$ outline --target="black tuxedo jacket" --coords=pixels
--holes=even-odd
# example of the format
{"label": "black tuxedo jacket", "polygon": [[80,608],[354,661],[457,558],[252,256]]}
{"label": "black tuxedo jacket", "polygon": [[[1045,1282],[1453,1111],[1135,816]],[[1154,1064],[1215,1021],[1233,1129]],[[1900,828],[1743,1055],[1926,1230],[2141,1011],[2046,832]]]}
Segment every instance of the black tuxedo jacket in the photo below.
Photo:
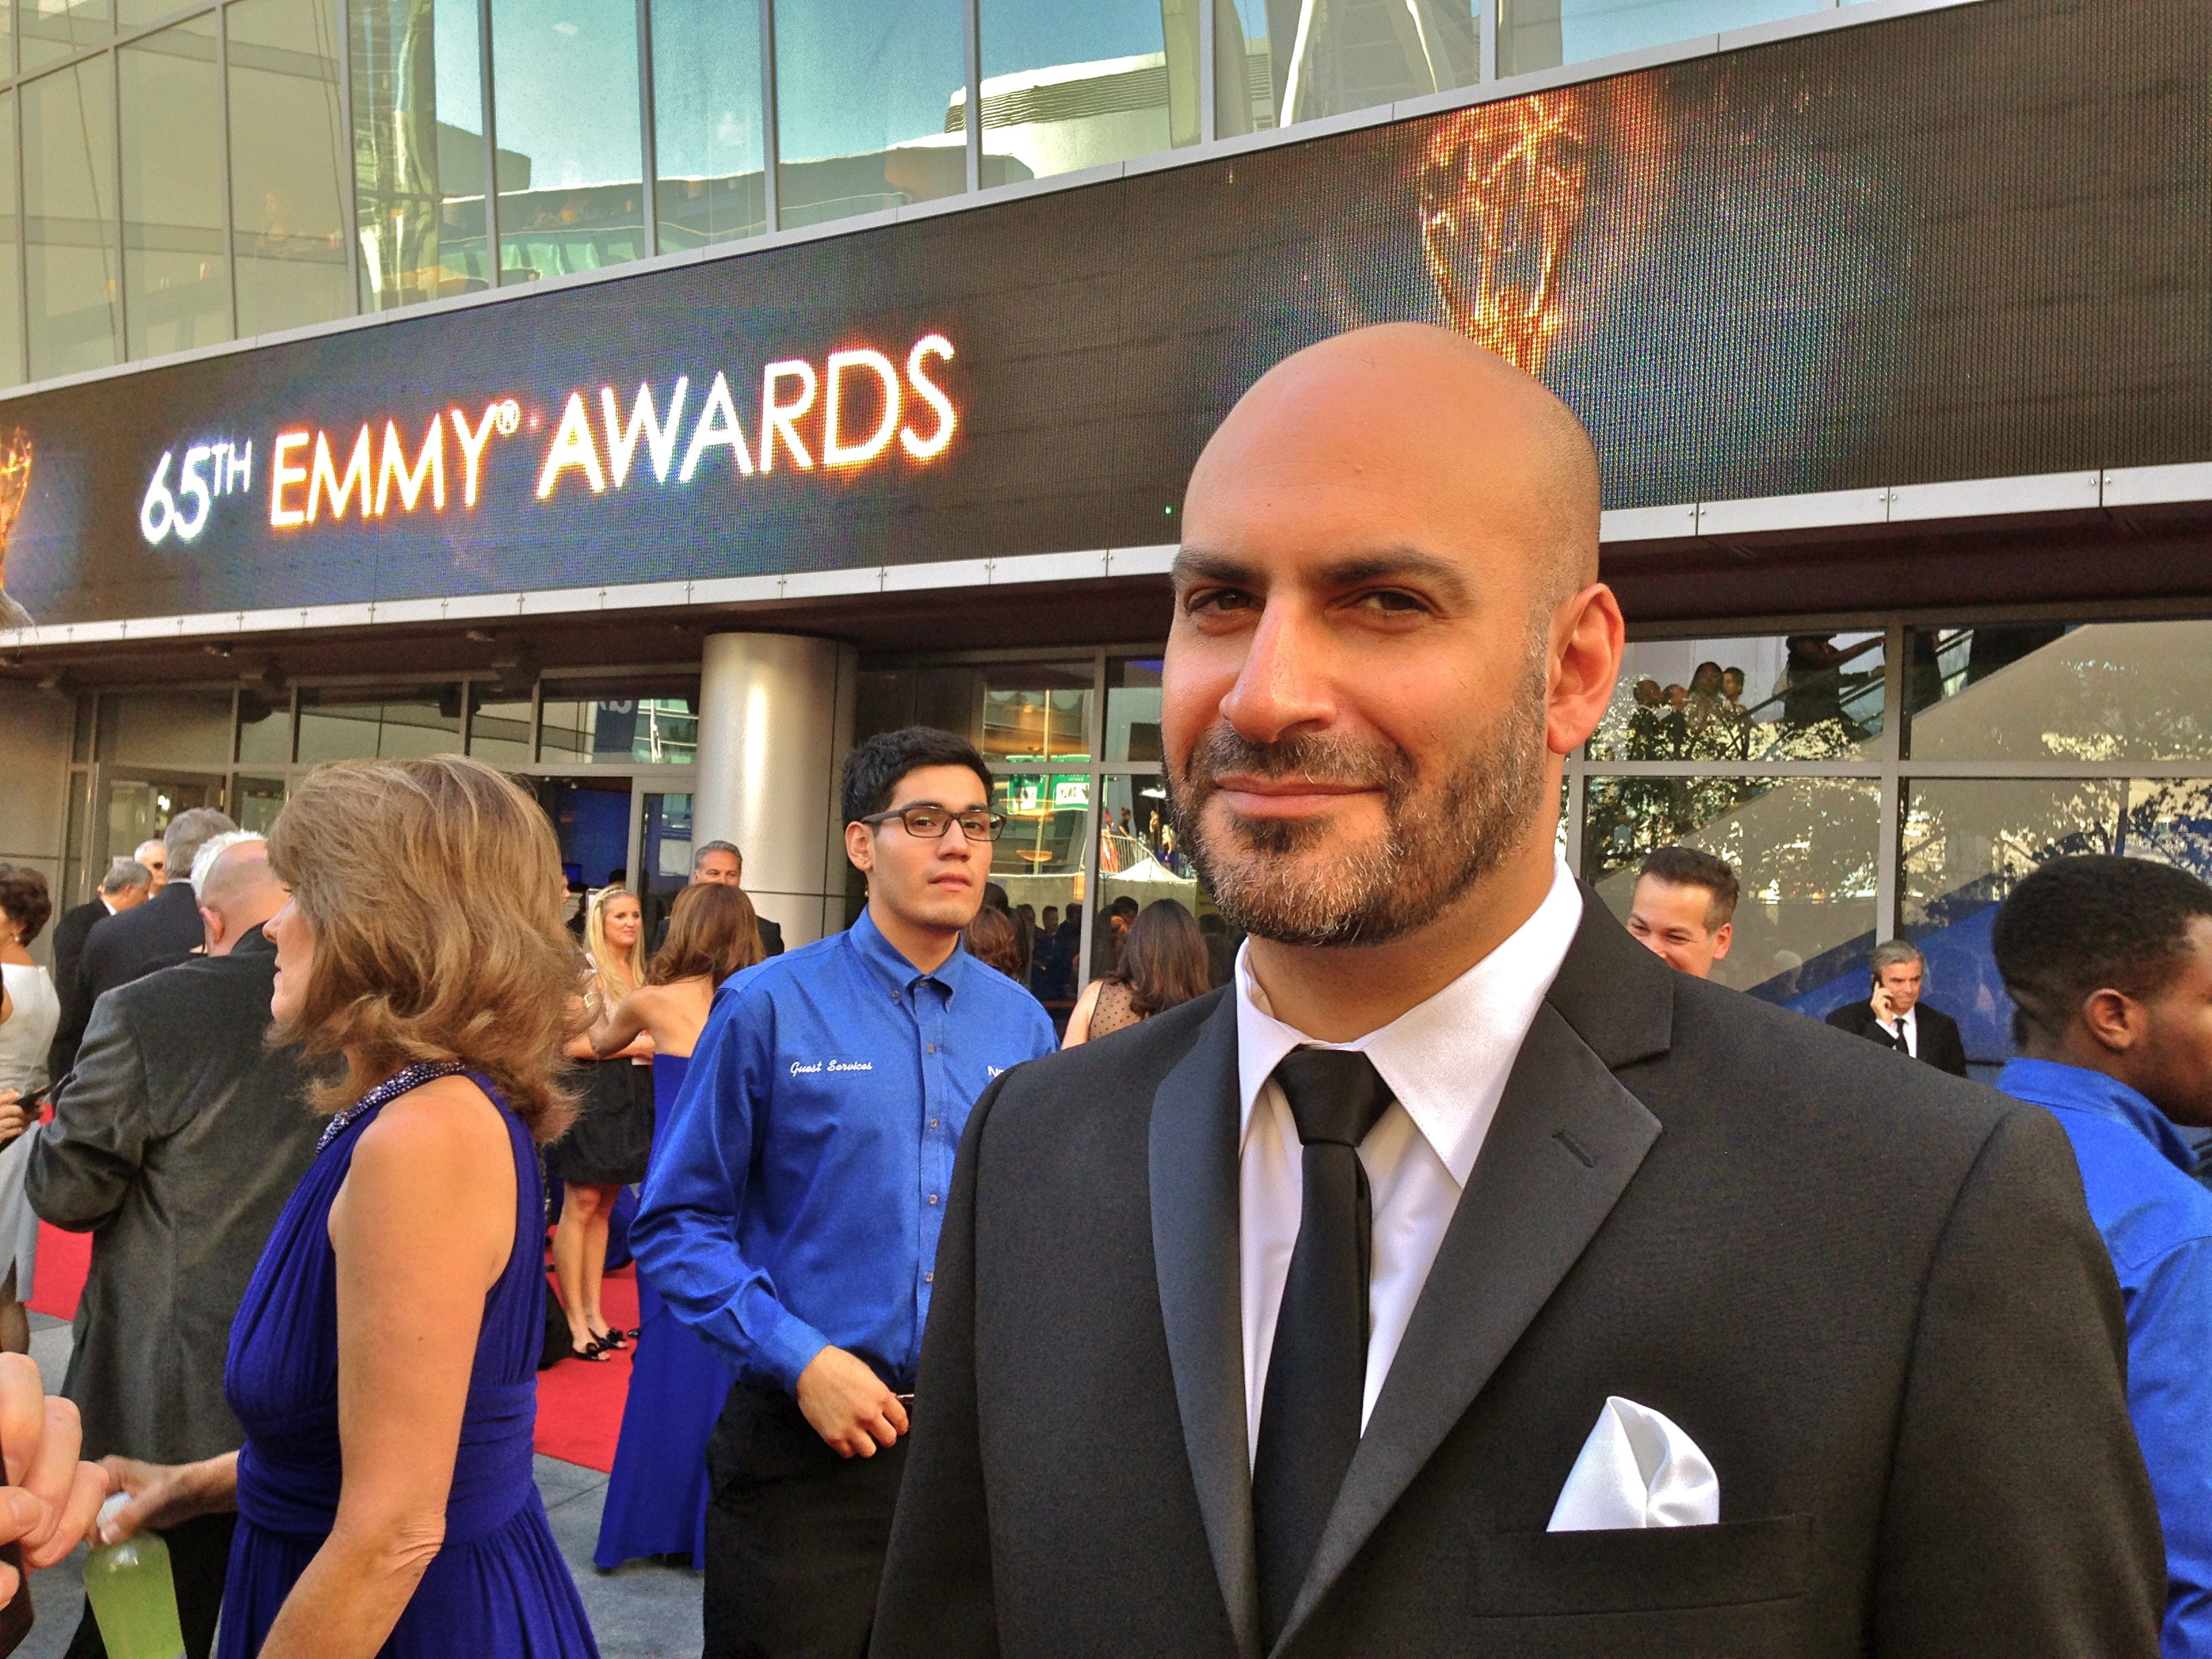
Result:
{"label": "black tuxedo jacket", "polygon": [[72,1033],[82,1030],[86,1019],[79,1009],[79,977],[83,945],[93,926],[112,915],[102,900],[96,898],[66,910],[56,924],[52,939],[52,976],[59,1003],[59,1018],[48,1058],[48,1078],[57,1085],[66,1075],[74,1061],[76,1042]]}
{"label": "black tuxedo jacket", "polygon": [[[1959,1078],[1968,1076],[1967,1063],[1960,1028],[1951,1018],[1923,1000],[1917,1005],[1914,1012],[1919,1054],[1913,1057]],[[1893,1031],[1883,1027],[1875,1018],[1869,1000],[1863,1000],[1832,1011],[1826,1018],[1827,1024],[1887,1046],[1896,1052]]]}
{"label": "black tuxedo jacket", "polygon": [[[1524,1044],[1275,1655],[1752,1659],[1990,1656],[2153,1659],[2166,1585],[2158,1520],[2125,1407],[2122,1304],[2065,1137],[2051,1116],[1664,966],[1586,895],[1581,930]],[[1238,1114],[1234,1011],[1218,992],[1108,1038],[1012,1070],[978,1102],[961,1149],[938,1257],[908,1458],[873,1638],[882,1659],[1086,1655],[1260,1659],[1238,1293]],[[1548,1516],[1608,1394],[1665,1412],[1710,1455],[1721,1485],[1719,1526],[1552,1535]]]}

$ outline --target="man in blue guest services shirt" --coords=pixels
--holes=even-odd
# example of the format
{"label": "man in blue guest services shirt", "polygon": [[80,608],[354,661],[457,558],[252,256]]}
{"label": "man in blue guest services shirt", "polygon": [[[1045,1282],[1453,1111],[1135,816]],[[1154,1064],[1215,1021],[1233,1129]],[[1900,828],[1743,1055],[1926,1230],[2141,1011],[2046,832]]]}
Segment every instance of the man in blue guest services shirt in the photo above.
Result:
{"label": "man in blue guest services shirt", "polygon": [[962,950],[961,933],[979,910],[999,830],[987,764],[964,738],[919,726],[874,738],[851,753],[841,784],[847,855],[868,878],[868,906],[850,929],[736,975],[720,988],[647,1184],[630,1238],[641,1267],[668,1304],[728,1362],[738,1379],[708,1443],[705,1655],[862,1658],[904,1461],[912,1397],[955,1153],[974,1101],[1006,1069],[1056,1048],[1051,1024],[1030,993]]}
{"label": "man in blue guest services shirt", "polygon": [[2024,1054],[2004,1067],[1999,1088],[2052,1110],[2074,1146],[2090,1212],[2110,1251],[2121,1289],[2127,1328],[2130,1414],[2143,1454],[2164,1532],[2170,1586],[2160,1650],[2165,1659],[2212,1656],[2212,1196],[2191,1177],[2194,1155],[2174,1126],[2212,1127],[2212,888],[2183,870],[2138,860],[2095,855],[2057,860],[2028,877],[2005,902],[1993,924],[1993,954],[2018,1011],[2014,1030]]}

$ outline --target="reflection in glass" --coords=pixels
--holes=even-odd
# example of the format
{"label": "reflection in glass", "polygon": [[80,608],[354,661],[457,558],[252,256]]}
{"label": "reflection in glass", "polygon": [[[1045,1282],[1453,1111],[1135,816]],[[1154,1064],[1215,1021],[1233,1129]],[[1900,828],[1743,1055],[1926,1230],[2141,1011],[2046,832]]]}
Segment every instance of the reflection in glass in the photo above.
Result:
{"label": "reflection in glass", "polygon": [[1824,9],[1831,0],[1501,0],[1498,39],[1499,74],[1515,74],[1626,52]]}
{"label": "reflection in glass", "polygon": [[428,688],[411,697],[395,697],[387,690],[321,688],[301,690],[297,759],[304,764],[336,760],[373,758],[420,758],[460,750],[460,687]]}
{"label": "reflection in glass", "polygon": [[22,70],[26,72],[105,43],[110,35],[108,0],[20,0],[18,6]]}
{"label": "reflection in glass", "polygon": [[16,198],[15,131],[12,94],[0,94],[0,386],[21,382],[27,375],[21,317],[21,271],[18,261],[18,239],[22,233]]}
{"label": "reflection in glass", "polygon": [[221,156],[222,125],[216,20],[209,15],[193,19],[124,47],[118,55],[125,284],[129,355],[133,358],[228,340],[231,337],[229,285],[224,239]]}
{"label": "reflection in glass", "polygon": [[1098,841],[1097,909],[1094,918],[1091,956],[1084,981],[1115,969],[1121,930],[1146,906],[1160,898],[1172,898],[1194,912],[1206,945],[1213,984],[1227,984],[1242,935],[1214,906],[1168,817],[1165,787],[1158,777],[1120,775],[1105,777]]}
{"label": "reflection in glass", "polygon": [[1065,914],[1080,908],[1085,890],[1084,857],[1088,835],[1091,780],[1085,775],[1037,774],[1001,777],[994,785],[994,808],[1007,816],[1006,826],[992,847],[991,879],[1005,887],[1011,908],[1030,907],[1032,924],[1039,923],[1048,906]]}
{"label": "reflection in glass", "polygon": [[646,251],[635,0],[491,0],[495,118],[500,149],[498,209],[502,284],[600,268],[641,258]]}
{"label": "reflection in glass", "polygon": [[239,697],[239,759],[243,763],[283,765],[293,759],[290,697],[282,694],[272,696],[258,690],[242,690]]}
{"label": "reflection in glass", "polygon": [[649,954],[657,948],[675,897],[689,884],[694,847],[693,798],[690,793],[653,793],[644,795],[642,805],[640,890],[644,922],[643,936]]}
{"label": "reflection in glass", "polygon": [[949,116],[965,91],[963,10],[959,0],[905,0],[893,6],[877,0],[783,0],[775,8],[775,43],[779,143],[778,198],[782,226],[799,226],[959,193],[966,185],[964,120],[948,131]]}
{"label": "reflection in glass", "polygon": [[1908,636],[1909,754],[1915,759],[2121,761],[2212,759],[2212,622],[2180,621],[2118,623],[2018,625],[1913,630]]}
{"label": "reflection in glass", "polygon": [[760,46],[756,0],[653,0],[651,13],[659,246],[663,252],[757,234],[766,228]]}
{"label": "reflection in glass", "polygon": [[965,735],[993,761],[1019,764],[1048,759],[1064,762],[1088,760],[1094,695],[1092,665],[1084,662],[1000,663],[863,672],[858,688],[855,741],[917,723]]}
{"label": "reflection in glass", "polygon": [[[1197,140],[1195,123],[1170,137],[1169,47],[1160,5],[1151,0],[1098,0],[1080,8],[1042,7],[1024,0],[981,0],[979,11],[983,184],[1060,173],[1151,154]],[[965,131],[964,87],[945,116],[946,132]],[[1195,56],[1180,71],[1195,76]]]}
{"label": "reflection in glass", "polygon": [[[2022,877],[2053,858],[2087,853],[2152,853],[2160,840],[2170,845],[2188,841],[2186,831],[2176,835],[2172,809],[2179,799],[2202,814],[2203,784],[2130,784],[2120,780],[1917,780],[1906,786],[1899,862],[1900,932],[1928,955],[1930,989],[1941,1006],[1960,1022],[1970,1062],[1995,1063],[2008,1055],[2010,1008],[1990,952],[1990,929],[1996,908]],[[2142,792],[2145,830],[2139,844],[2131,845],[2127,822],[2131,790]]]}
{"label": "reflection in glass", "polygon": [[115,223],[113,91],[109,59],[103,56],[27,83],[21,89],[29,327],[28,372],[33,380],[106,367],[118,362],[118,306],[119,293]]}
{"label": "reflection in glass", "polygon": [[240,333],[247,336],[310,325],[354,313],[356,308],[344,222],[343,179],[347,150],[341,113],[337,10],[333,4],[300,4],[297,0],[239,0],[228,9],[234,245]]}
{"label": "reflection in glass", "polygon": [[241,830],[265,836],[284,803],[286,790],[283,779],[240,776],[235,782],[232,815]]}
{"label": "reflection in glass", "polygon": [[97,742],[101,760],[188,766],[223,766],[231,759],[232,693],[227,689],[210,690],[179,687],[158,692],[100,695]]}
{"label": "reflection in glass", "polygon": [[376,310],[480,289],[490,285],[484,241],[485,156],[478,0],[348,0],[356,199],[365,309]]}
{"label": "reflection in glass", "polygon": [[1161,729],[1161,659],[1117,659],[1109,664],[1104,759],[1110,762],[1158,762],[1163,759]]}
{"label": "reflection in glass", "polygon": [[1480,44],[1475,6],[1468,0],[1404,0],[1395,5],[1364,5],[1340,0],[1235,0],[1242,30],[1246,80],[1242,100],[1231,89],[1218,107],[1217,120],[1222,136],[1285,125],[1473,84],[1480,76]]}
{"label": "reflection in glass", "polygon": [[1714,980],[1774,1002],[1808,1007],[1822,987],[1865,973],[1874,939],[1881,795],[1875,780],[1728,776],[1706,778],[1590,778],[1586,781],[1582,872],[1617,916],[1626,916],[1639,864],[1647,854],[1669,843],[1692,846],[1727,860],[1736,871],[1742,890],[1730,952],[1715,969]]}
{"label": "reflection in glass", "polygon": [[1802,635],[1637,642],[1627,647],[1611,702],[1586,752],[1592,760],[1802,760],[1869,757],[1883,723],[1884,636],[1880,634]]}
{"label": "reflection in glass", "polygon": [[472,683],[470,688],[471,708],[468,751],[472,757],[496,764],[527,764],[534,759],[532,743],[532,701],[526,696],[511,701],[497,700],[499,694],[493,686]]}
{"label": "reflection in glass", "polygon": [[641,684],[633,681],[606,684],[568,683],[547,687],[541,698],[540,760],[548,763],[688,765],[695,763],[697,740],[698,682],[694,679]]}

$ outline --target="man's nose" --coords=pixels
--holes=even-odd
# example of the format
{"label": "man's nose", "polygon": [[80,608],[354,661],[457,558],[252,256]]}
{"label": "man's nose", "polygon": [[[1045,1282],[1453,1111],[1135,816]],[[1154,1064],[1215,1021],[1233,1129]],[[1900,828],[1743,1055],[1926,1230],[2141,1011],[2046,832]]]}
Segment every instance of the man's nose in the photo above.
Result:
{"label": "man's nose", "polygon": [[1254,743],[1271,743],[1297,727],[1328,726],[1335,713],[1335,698],[1327,672],[1328,653],[1319,620],[1301,605],[1289,599],[1269,599],[1264,607],[1234,684],[1220,702],[1221,713],[1239,735]]}

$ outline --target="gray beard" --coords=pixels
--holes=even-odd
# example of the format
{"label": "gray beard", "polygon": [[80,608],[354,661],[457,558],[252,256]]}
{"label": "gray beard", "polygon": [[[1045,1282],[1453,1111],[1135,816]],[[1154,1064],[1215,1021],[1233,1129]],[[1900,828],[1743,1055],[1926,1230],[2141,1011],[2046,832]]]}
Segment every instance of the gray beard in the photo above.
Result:
{"label": "gray beard", "polygon": [[[1167,776],[1170,804],[1188,854],[1223,916],[1243,931],[1288,945],[1383,945],[1434,920],[1524,842],[1541,806],[1545,689],[1540,653],[1513,702],[1447,777],[1425,786],[1413,757],[1395,744],[1358,744],[1326,736],[1293,736],[1267,745],[1249,743],[1224,723],[1212,727],[1195,743],[1182,773]],[[1387,824],[1381,837],[1345,848],[1322,869],[1310,868],[1304,855],[1322,851],[1331,828],[1321,821],[1245,820],[1227,813],[1209,826],[1205,815],[1221,775],[1231,771],[1382,787]]]}

